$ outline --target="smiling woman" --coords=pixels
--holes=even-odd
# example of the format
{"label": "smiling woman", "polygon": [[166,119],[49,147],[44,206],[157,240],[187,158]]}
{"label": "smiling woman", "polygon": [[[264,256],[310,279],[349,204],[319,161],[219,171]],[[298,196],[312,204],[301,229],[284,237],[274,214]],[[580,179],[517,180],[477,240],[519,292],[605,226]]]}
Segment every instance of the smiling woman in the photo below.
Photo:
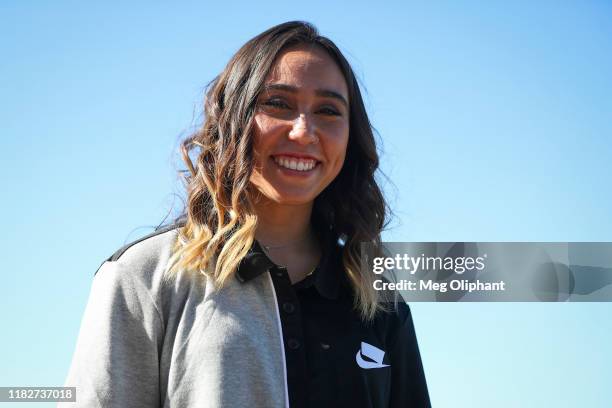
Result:
{"label": "smiling woman", "polygon": [[342,73],[329,54],[316,45],[299,45],[288,49],[280,54],[265,82],[264,90],[258,100],[258,107],[254,117],[254,143],[255,165],[251,181],[257,188],[264,201],[295,205],[311,203],[337,176],[343,166],[349,134],[348,89]]}
{"label": "smiling woman", "polygon": [[337,47],[308,23],[290,22],[273,27],[244,44],[207,90],[204,126],[183,143],[183,156],[191,174],[186,178],[188,199],[184,214],[177,222],[124,247],[106,260],[96,274],[66,386],[77,386],[77,406],[218,407],[429,407],[429,398],[409,307],[404,302],[385,304],[373,288],[374,275],[360,269],[362,241],[380,245],[380,233],[385,223],[386,203],[373,175],[379,166],[375,142],[353,70]]}

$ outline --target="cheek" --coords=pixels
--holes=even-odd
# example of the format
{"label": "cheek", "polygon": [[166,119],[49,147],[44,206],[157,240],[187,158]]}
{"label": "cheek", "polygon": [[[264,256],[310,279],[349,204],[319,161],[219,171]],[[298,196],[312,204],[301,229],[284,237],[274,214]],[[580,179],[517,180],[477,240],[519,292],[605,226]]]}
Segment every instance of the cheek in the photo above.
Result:
{"label": "cheek", "polygon": [[265,125],[259,117],[255,116],[253,127],[253,149],[256,158],[257,154],[261,149],[263,134],[265,131]]}
{"label": "cheek", "polygon": [[256,115],[254,119],[253,140],[253,148],[255,157],[268,155],[266,153],[273,145],[275,141],[275,136],[282,132],[282,124],[264,115]]}
{"label": "cheek", "polygon": [[256,131],[254,131],[253,136],[252,146],[253,162],[254,167],[253,170],[255,172],[260,172],[262,165],[261,153],[262,149],[261,144],[261,138],[260,134]]}
{"label": "cheek", "polygon": [[345,160],[349,140],[348,127],[337,134],[336,137],[331,138],[328,143],[329,150],[333,158],[334,168],[335,174],[339,173],[342,167]]}

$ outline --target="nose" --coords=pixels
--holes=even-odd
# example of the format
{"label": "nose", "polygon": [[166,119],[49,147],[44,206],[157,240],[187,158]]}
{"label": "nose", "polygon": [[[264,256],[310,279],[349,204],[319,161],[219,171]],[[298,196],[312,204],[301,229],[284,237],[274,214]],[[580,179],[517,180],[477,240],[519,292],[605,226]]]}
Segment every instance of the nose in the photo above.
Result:
{"label": "nose", "polygon": [[305,114],[301,114],[293,121],[293,126],[289,134],[289,139],[301,144],[305,145],[318,142],[318,138],[316,135],[316,130],[312,121],[308,120]]}

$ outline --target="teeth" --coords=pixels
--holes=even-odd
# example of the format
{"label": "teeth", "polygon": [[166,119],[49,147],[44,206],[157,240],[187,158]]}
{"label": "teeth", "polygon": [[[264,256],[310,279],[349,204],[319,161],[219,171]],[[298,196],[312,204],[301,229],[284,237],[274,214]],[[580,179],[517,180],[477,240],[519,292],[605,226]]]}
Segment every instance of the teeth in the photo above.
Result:
{"label": "teeth", "polygon": [[274,161],[279,165],[286,168],[299,171],[309,171],[313,169],[316,164],[316,160],[303,159],[299,159],[283,157],[278,157],[274,156]]}

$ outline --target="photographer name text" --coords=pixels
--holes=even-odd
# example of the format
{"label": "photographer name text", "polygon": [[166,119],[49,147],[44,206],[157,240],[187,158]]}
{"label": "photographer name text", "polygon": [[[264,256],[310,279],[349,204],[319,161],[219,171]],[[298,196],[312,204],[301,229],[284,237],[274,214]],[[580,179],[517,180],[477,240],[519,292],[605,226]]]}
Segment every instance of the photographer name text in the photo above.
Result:
{"label": "photographer name text", "polygon": [[473,281],[456,279],[446,282],[438,282],[431,280],[422,280],[416,281],[404,280],[400,280],[396,282],[387,282],[381,279],[378,279],[373,282],[374,289],[378,291],[387,290],[412,291],[421,291],[445,293],[450,290],[453,291],[468,292],[485,291],[489,292],[494,291],[506,291],[505,281],[485,282],[479,280]]}

